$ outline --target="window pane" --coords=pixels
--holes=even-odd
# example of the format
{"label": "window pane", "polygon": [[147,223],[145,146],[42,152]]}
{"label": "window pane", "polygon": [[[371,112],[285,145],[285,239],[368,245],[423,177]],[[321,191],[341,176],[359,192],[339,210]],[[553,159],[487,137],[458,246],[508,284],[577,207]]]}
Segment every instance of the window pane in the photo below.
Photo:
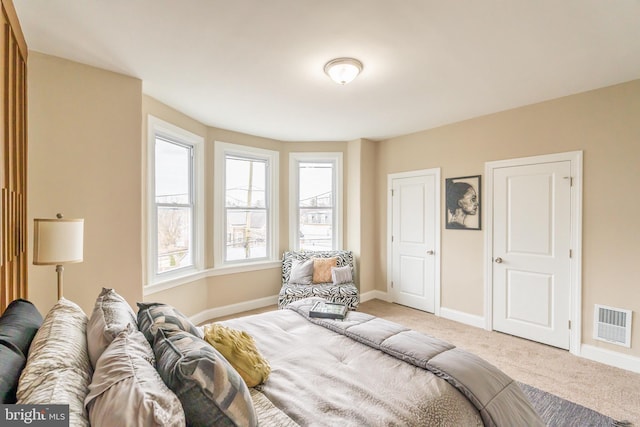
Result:
{"label": "window pane", "polygon": [[226,195],[225,199],[226,207],[241,207],[266,208],[266,161],[232,156],[226,156],[225,176],[225,191]]}
{"label": "window pane", "polygon": [[330,209],[308,208],[300,208],[299,212],[300,224],[300,231],[299,235],[300,241],[300,249],[309,250],[332,250],[332,221],[333,211]]}
{"label": "window pane", "polygon": [[226,209],[226,260],[227,261],[253,259],[266,257],[267,239],[267,214],[266,210]]}
{"label": "window pane", "polygon": [[192,211],[190,207],[158,207],[158,215],[157,219],[158,233],[158,267],[157,272],[161,273],[183,267],[189,266],[193,263],[192,258],[191,225]]}
{"label": "window pane", "polygon": [[300,206],[314,207],[318,206],[325,207],[331,207],[333,203],[332,193],[333,183],[333,163],[328,163],[299,162],[299,188]]}
{"label": "window pane", "polygon": [[156,138],[155,151],[155,187],[156,203],[173,203],[186,204],[190,203],[190,176],[191,148],[189,147],[169,142],[160,138]]}
{"label": "window pane", "polygon": [[299,249],[314,250],[332,250],[333,244],[333,162],[299,162]]}

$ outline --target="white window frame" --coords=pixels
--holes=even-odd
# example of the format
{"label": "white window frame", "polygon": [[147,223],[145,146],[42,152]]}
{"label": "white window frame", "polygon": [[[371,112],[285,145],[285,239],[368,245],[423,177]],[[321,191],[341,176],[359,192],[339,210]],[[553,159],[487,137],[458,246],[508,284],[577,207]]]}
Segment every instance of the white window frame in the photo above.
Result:
{"label": "white window frame", "polygon": [[343,190],[343,152],[291,152],[289,158],[289,245],[292,250],[299,250],[299,239],[297,238],[299,229],[299,164],[302,162],[327,162],[333,164],[333,187],[332,191],[333,197],[332,240],[333,250],[340,250],[343,246],[343,200],[342,196]]}
{"label": "white window frame", "polygon": [[[202,271],[204,264],[204,161],[203,151],[204,147],[204,138],[149,114],[147,126],[147,249],[146,264],[147,277],[145,289],[145,295],[156,288],[161,289],[164,283]],[[157,249],[157,221],[155,189],[155,149],[156,137],[160,137],[182,145],[191,146],[193,155],[192,172],[193,220],[192,231],[193,265],[161,273],[156,273]]]}
{"label": "white window frame", "polygon": [[[279,230],[278,226],[279,216],[279,152],[270,150],[218,141],[215,141],[214,156],[214,224],[213,236],[214,246],[214,269],[244,266],[253,266],[264,264],[270,267],[272,263],[279,260]],[[260,259],[238,260],[228,261],[224,259],[226,239],[225,178],[226,174],[226,155],[238,156],[266,161],[266,178],[267,228],[267,240],[266,257]]]}

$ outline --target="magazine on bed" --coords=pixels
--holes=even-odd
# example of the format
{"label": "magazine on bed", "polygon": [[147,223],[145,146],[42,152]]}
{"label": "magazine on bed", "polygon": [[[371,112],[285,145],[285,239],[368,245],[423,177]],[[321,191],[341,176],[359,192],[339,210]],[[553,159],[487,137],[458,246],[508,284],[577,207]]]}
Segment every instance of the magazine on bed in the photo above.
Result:
{"label": "magazine on bed", "polygon": [[345,317],[347,310],[346,304],[323,302],[325,301],[317,301],[314,305],[309,312],[309,317],[321,318],[338,319],[342,320]]}

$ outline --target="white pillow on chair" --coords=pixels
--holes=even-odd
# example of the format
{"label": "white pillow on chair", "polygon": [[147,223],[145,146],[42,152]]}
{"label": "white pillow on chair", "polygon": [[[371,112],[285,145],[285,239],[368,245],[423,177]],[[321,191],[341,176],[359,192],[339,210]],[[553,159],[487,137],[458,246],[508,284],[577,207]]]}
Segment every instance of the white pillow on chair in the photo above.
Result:
{"label": "white pillow on chair", "polygon": [[334,285],[337,285],[345,283],[349,283],[353,281],[351,266],[345,266],[343,267],[332,267],[331,270],[332,281]]}
{"label": "white pillow on chair", "polygon": [[308,285],[312,284],[313,268],[313,259],[302,260],[292,259],[292,265],[291,270],[289,278],[289,284],[299,284]]}

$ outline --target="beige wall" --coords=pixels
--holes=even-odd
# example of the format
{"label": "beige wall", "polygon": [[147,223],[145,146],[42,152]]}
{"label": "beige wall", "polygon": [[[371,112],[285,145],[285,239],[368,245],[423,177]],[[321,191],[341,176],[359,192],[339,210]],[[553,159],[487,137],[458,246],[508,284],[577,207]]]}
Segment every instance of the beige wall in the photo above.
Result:
{"label": "beige wall", "polygon": [[[85,218],[84,259],[82,263],[64,266],[64,296],[80,305],[89,314],[102,286],[114,288],[132,304],[141,300],[142,290],[140,286],[142,269],[140,243],[141,215],[141,149],[141,80],[30,51],[28,66],[29,138],[28,210],[30,225],[35,216],[53,218],[60,211],[68,218]],[[29,296],[43,316],[57,300],[55,266],[34,266],[29,264]],[[30,243],[33,231],[30,226]]]}
{"label": "beige wall", "polygon": [[[484,174],[484,162],[551,153],[584,150],[583,233],[583,343],[640,357],[640,262],[640,246],[638,242],[640,223],[636,218],[640,208],[640,198],[635,196],[640,179],[640,79],[627,83],[478,118],[381,142],[378,157],[378,234],[383,237],[386,232],[386,176],[391,173],[435,167],[442,167],[442,178],[480,174]],[[442,228],[442,306],[474,315],[483,316],[483,272],[484,232],[462,232]],[[596,303],[634,310],[632,345],[631,350],[592,339],[593,310]],[[386,264],[380,262],[376,289],[385,290]],[[380,238],[379,258],[384,259],[386,252],[386,240]],[[442,189],[442,206],[444,206],[444,189]]]}
{"label": "beige wall", "polygon": [[345,234],[345,246],[352,250],[354,255],[355,273],[357,282],[361,284],[360,279],[360,263],[362,248],[362,231],[357,222],[361,215],[362,208],[359,188],[362,184],[361,175],[362,169],[361,164],[362,139],[351,141],[347,143],[347,156],[346,160],[348,173],[345,176],[344,186],[347,194],[346,201],[346,214],[347,222],[354,225],[348,228]]}
{"label": "beige wall", "polygon": [[346,236],[345,247],[354,252],[356,267],[356,276],[361,294],[375,289],[376,249],[378,244],[376,230],[376,192],[374,191],[376,182],[376,165],[377,143],[364,139],[359,139],[348,142],[348,173],[345,180],[348,196],[346,202],[348,232]]}

